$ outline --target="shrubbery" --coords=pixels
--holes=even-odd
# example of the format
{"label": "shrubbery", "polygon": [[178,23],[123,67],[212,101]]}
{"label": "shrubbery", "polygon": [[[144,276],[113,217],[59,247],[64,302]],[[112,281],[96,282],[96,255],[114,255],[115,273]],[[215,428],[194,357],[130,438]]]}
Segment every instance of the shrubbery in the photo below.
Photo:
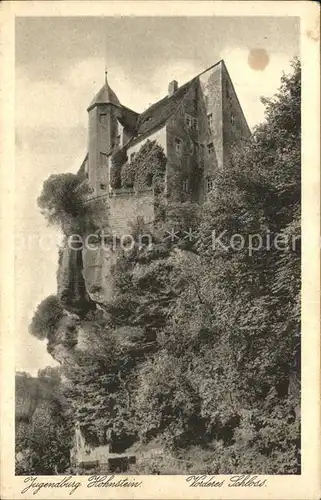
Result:
{"label": "shrubbery", "polygon": [[[91,321],[97,328],[89,352],[79,356],[77,367],[69,367],[69,384],[66,393],[75,415],[84,425],[89,440],[96,443],[106,428],[111,428],[129,444],[135,439],[145,446],[156,440],[171,458],[166,464],[158,455],[150,466],[142,463],[142,469],[154,473],[187,472],[221,474],[237,473],[296,474],[300,473],[300,279],[300,65],[295,61],[293,74],[283,77],[280,91],[272,100],[266,100],[266,121],[256,129],[249,145],[235,151],[227,170],[217,174],[215,188],[204,205],[199,225],[200,214],[182,213],[173,207],[171,222],[197,226],[197,242],[183,252],[158,236],[169,227],[160,223],[154,233],[152,248],[135,246],[130,252],[123,252],[112,270],[115,287],[112,299],[104,306],[102,316],[93,311]],[[228,244],[233,234],[258,234],[264,239],[268,231],[271,238],[279,234],[294,235],[298,245],[282,250],[264,245],[250,255],[248,245],[240,249],[212,247],[213,229],[218,234],[225,231],[222,242]],[[147,142],[134,159],[137,187],[145,185],[147,174],[151,174],[161,190],[164,158],[159,148]],[[54,327],[56,316],[38,314],[40,320],[35,332]],[[141,226],[138,222],[132,231],[137,232]]]}
{"label": "shrubbery", "polygon": [[106,211],[106,207],[97,201],[88,202],[87,198],[90,193],[89,184],[81,177],[71,173],[63,173],[65,174],[52,175],[44,182],[42,192],[37,201],[42,213],[50,224],[58,225],[66,235],[76,234],[83,235],[91,232],[97,229],[100,216]]}
{"label": "shrubbery", "polygon": [[50,295],[39,304],[35,312],[31,322],[29,326],[29,332],[33,335],[41,340],[52,337],[56,331],[59,324],[59,322],[63,315],[63,309],[58,298],[54,295]]}

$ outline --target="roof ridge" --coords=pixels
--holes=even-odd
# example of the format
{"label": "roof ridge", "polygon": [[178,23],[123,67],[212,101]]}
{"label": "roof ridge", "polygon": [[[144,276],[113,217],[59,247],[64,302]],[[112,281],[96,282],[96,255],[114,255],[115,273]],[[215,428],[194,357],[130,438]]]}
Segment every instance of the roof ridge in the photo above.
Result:
{"label": "roof ridge", "polygon": [[[186,86],[191,83],[197,78],[198,78],[202,75],[208,71],[221,63],[225,64],[223,59],[220,59],[220,60],[211,66],[199,73],[195,76],[180,86],[173,95],[174,95],[178,92],[185,86]],[[172,96],[165,95],[164,97],[152,104],[145,110],[140,113],[139,112],[139,117],[155,106],[159,104],[163,101],[172,97]]]}

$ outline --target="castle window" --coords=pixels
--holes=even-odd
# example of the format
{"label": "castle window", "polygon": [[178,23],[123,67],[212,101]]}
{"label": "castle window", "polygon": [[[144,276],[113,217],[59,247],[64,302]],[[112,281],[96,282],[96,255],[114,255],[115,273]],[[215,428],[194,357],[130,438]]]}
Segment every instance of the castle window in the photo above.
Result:
{"label": "castle window", "polygon": [[213,123],[213,117],[212,113],[211,113],[207,115],[208,122],[208,126],[211,127],[212,127]]}
{"label": "castle window", "polygon": [[106,190],[107,189],[107,185],[103,183],[100,184],[100,189],[102,190]]}
{"label": "castle window", "polygon": [[104,153],[100,153],[100,165],[103,166],[107,165],[107,155]]}
{"label": "castle window", "polygon": [[198,128],[198,120],[194,118],[193,119],[193,127],[196,131]]}
{"label": "castle window", "polygon": [[183,179],[182,184],[182,188],[183,192],[188,192],[188,179]]}
{"label": "castle window", "polygon": [[207,147],[208,153],[210,155],[212,155],[214,152],[214,146],[212,141],[211,143],[209,143]]}
{"label": "castle window", "polygon": [[210,178],[208,178],[207,181],[207,192],[209,192],[213,189],[214,185],[214,180]]}
{"label": "castle window", "polygon": [[199,150],[199,144],[195,142],[191,142],[191,154],[198,154]]}
{"label": "castle window", "polygon": [[182,143],[181,139],[177,138],[176,137],[174,141],[175,145],[175,149],[178,154],[180,154],[182,150]]}
{"label": "castle window", "polygon": [[130,157],[130,161],[131,163],[134,159],[136,154],[134,151],[133,153],[131,153]]}
{"label": "castle window", "polygon": [[101,124],[106,125],[107,125],[107,114],[105,113],[100,113],[99,116],[99,120]]}
{"label": "castle window", "polygon": [[185,115],[185,121],[186,125],[190,128],[192,127],[192,117],[188,116],[190,115]]}
{"label": "castle window", "polygon": [[121,144],[121,135],[118,135],[116,136],[115,145],[118,146]]}
{"label": "castle window", "polygon": [[231,118],[231,124],[234,125],[235,123],[235,117],[232,113]]}
{"label": "castle window", "polygon": [[146,183],[148,187],[151,187],[153,183],[153,178],[152,174],[148,174],[146,178]]}

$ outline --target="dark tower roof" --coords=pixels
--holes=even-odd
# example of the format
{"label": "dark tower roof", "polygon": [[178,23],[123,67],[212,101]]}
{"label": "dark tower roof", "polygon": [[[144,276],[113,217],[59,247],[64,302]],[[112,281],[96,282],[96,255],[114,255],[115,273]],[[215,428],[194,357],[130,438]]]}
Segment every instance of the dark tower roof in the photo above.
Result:
{"label": "dark tower roof", "polygon": [[117,97],[115,93],[111,88],[108,83],[107,78],[107,71],[105,74],[105,83],[103,86],[91,102],[87,110],[91,110],[94,106],[101,104],[113,104],[117,106],[121,106],[120,102]]}

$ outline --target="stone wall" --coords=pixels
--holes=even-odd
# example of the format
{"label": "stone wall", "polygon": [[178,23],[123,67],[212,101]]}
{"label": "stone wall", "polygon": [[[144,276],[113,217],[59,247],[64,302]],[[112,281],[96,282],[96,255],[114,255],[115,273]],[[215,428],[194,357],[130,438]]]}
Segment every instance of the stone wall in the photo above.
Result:
{"label": "stone wall", "polygon": [[[108,104],[106,105],[98,105],[89,111],[88,144],[88,159],[89,181],[95,195],[103,194],[104,190],[100,186],[106,186],[106,191],[109,182],[108,175],[108,167],[107,156],[110,152],[111,147],[115,144],[118,133],[118,123],[117,118],[120,113],[120,109],[116,106]],[[100,115],[105,115],[104,119],[100,121]]]}
{"label": "stone wall", "polygon": [[235,144],[240,144],[241,142],[250,138],[251,133],[240,104],[233,85],[224,63],[222,66],[222,91],[223,113],[223,139],[224,159],[224,163],[227,163],[230,155],[231,150]]}
{"label": "stone wall", "polygon": [[[204,137],[205,147],[205,163],[204,174],[205,176],[215,177],[215,172],[216,168],[221,169],[223,168],[223,120],[222,97],[222,63],[219,63],[205,72],[199,77],[200,85],[200,99],[201,113],[206,115],[206,121],[209,114],[212,114],[212,122],[211,126],[207,126],[207,130]],[[208,154],[208,145],[213,142],[214,148],[214,154]]]}
{"label": "stone wall", "polygon": [[149,223],[154,220],[154,197],[153,190],[149,189],[142,192],[136,192],[127,190],[117,192],[113,195],[110,195],[108,199],[109,211],[109,224],[111,229],[116,232],[119,237],[123,235],[131,232],[131,223],[135,223],[138,217],[143,217],[145,222]]}
{"label": "stone wall", "polygon": [[[200,187],[194,175],[199,165],[199,160],[197,146],[200,142],[198,125],[196,126],[193,120],[198,120],[198,108],[196,84],[193,84],[187,92],[182,102],[177,110],[167,123],[167,161],[166,184],[166,194],[169,202],[181,202],[198,200]],[[182,141],[178,151],[177,140]],[[187,190],[182,186],[187,180]],[[187,124],[187,119],[192,121],[191,125]]]}

